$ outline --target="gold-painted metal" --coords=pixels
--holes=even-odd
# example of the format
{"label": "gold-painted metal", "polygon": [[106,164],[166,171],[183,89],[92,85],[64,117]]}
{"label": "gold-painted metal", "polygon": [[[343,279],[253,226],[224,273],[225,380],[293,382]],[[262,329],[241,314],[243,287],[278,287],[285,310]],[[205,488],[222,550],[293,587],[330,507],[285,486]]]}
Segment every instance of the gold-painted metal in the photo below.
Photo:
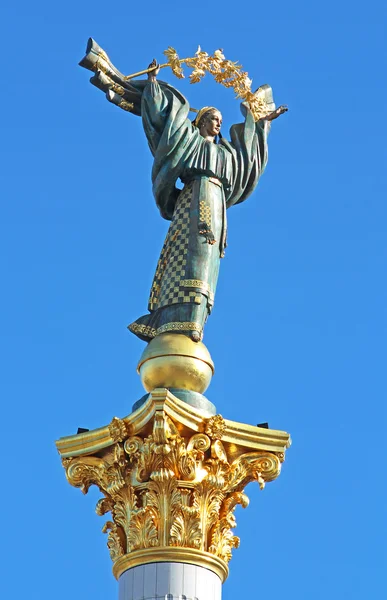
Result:
{"label": "gold-painted metal", "polygon": [[192,548],[165,547],[135,551],[128,555],[124,555],[115,562],[113,566],[113,573],[117,580],[128,569],[140,565],[158,562],[168,562],[187,563],[206,568],[217,574],[222,583],[227,579],[229,571],[228,567],[223,560],[209,553],[196,550]]}
{"label": "gold-painted metal", "polygon": [[[138,368],[142,383],[148,392],[161,387],[186,389],[197,392],[202,393],[207,389],[214,372],[214,365],[206,346],[200,342],[195,342],[187,336],[173,333],[164,333],[155,337],[146,347],[139,361]],[[195,323],[189,323],[190,329]]]}
{"label": "gold-painted metal", "polygon": [[134,107],[134,104],[126,101],[125,100],[121,100],[118,106],[128,112],[132,112]]}
{"label": "gold-painted metal", "polygon": [[223,581],[227,576],[232,549],[239,546],[239,539],[232,531],[236,525],[234,511],[236,505],[248,506],[248,499],[243,490],[248,482],[257,481],[262,488],[279,475],[286,448],[290,445],[290,436],[284,432],[274,431],[231,422],[218,415],[211,418],[176,398],[165,389],[153,390],[147,402],[131,415],[123,419],[114,418],[106,428],[62,439],[57,442],[68,481],[86,493],[91,485],[96,485],[104,496],[97,503],[96,511],[100,516],[110,512],[112,517],[103,526],[113,564],[113,572],[117,578],[127,569],[139,564],[164,561],[191,563],[206,567],[216,573]]}
{"label": "gold-painted metal", "polygon": [[109,434],[114,442],[121,442],[126,438],[128,434],[128,430],[127,425],[124,420],[114,417],[111,422],[108,426]]}
{"label": "gold-painted metal", "polygon": [[[116,93],[121,96],[124,96],[125,92],[125,89],[121,86],[118,84],[114,82],[112,82],[111,85],[111,89]],[[134,105],[132,103],[132,110]]]}
{"label": "gold-painted metal", "polygon": [[226,429],[226,422],[222,416],[218,414],[210,418],[206,424],[205,433],[213,439],[222,439]]}
{"label": "gold-painted metal", "polygon": [[212,106],[203,106],[198,112],[193,122],[193,123],[197,128],[198,126],[200,121],[204,114],[205,114],[210,111],[217,111],[217,108]]}
{"label": "gold-painted metal", "polygon": [[155,337],[157,334],[157,330],[154,328],[142,324],[132,323],[129,327],[130,331],[131,331],[136,334],[139,333],[146,336]]}
{"label": "gold-painted metal", "polygon": [[[154,389],[145,403],[134,412],[122,419],[131,435],[136,435],[146,427],[151,427],[151,423],[156,411],[162,410],[171,418],[181,423],[181,427],[188,434],[192,431],[199,432],[204,431],[208,424],[212,424],[215,417],[206,419],[200,411],[177,398],[165,388]],[[291,445],[290,435],[283,431],[263,428],[224,419],[226,425],[222,435],[222,441],[227,445],[228,451],[235,459],[241,446],[246,450],[263,450],[278,454],[280,462],[283,462],[286,449]],[[61,438],[55,443],[62,458],[93,454],[107,448],[117,441],[112,434],[111,424],[91,431]]]}
{"label": "gold-painted metal", "polygon": [[[251,91],[252,81],[239,63],[226,59],[221,49],[217,50],[211,55],[204,51],[199,47],[194,57],[180,59],[175,49],[171,47],[164,51],[164,55],[168,58],[168,62],[157,66],[160,68],[170,67],[174,75],[180,79],[185,78],[182,66],[184,64],[193,69],[189,77],[192,84],[200,82],[207,72],[213,75],[216,82],[221,84],[228,88],[233,88],[237,98],[240,98],[248,104],[256,121],[268,115],[273,109],[273,105],[267,103],[265,95],[260,87],[256,92]],[[129,80],[133,78],[153,71],[156,67],[152,66],[147,69],[125,76],[124,80]],[[200,121],[200,117],[195,119],[196,122]],[[203,113],[203,108],[197,114]]]}
{"label": "gold-painted metal", "polygon": [[208,283],[201,280],[193,279],[187,279],[181,281],[181,285],[185,287],[189,287],[200,288],[206,291],[207,292],[211,293],[210,288]]}
{"label": "gold-painted metal", "polygon": [[206,363],[214,372],[214,365],[209,352],[205,345],[202,343],[194,342],[186,336],[174,334],[164,334],[151,341],[144,350],[139,362],[138,369],[144,363],[152,358],[169,355],[174,355],[192,357],[196,358],[201,361]]}
{"label": "gold-painted metal", "polygon": [[[124,77],[124,79],[128,81],[131,79],[150,73],[155,70],[156,66],[155,66],[153,66],[131,74]],[[157,66],[160,69],[164,68],[169,67],[171,66],[169,62],[161,64]]]}
{"label": "gold-painted metal", "polygon": [[199,203],[199,217],[200,221],[204,223],[210,228],[212,227],[211,208],[209,204],[204,200],[200,200]]}

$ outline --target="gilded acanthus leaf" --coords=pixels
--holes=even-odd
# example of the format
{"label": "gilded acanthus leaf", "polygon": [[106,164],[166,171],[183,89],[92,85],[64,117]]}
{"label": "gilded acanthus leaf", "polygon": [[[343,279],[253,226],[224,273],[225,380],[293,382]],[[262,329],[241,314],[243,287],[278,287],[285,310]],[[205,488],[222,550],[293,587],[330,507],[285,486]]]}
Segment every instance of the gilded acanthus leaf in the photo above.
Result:
{"label": "gilded acanthus leaf", "polygon": [[110,498],[105,497],[100,499],[99,499],[96,505],[96,512],[98,516],[102,516],[108,512],[113,511],[114,505],[114,501]]}
{"label": "gilded acanthus leaf", "polygon": [[98,486],[102,490],[105,479],[106,465],[102,459],[92,456],[89,457],[75,458],[66,463],[66,475],[70,484],[81,489],[85,495],[88,491],[89,487],[93,484]]}
{"label": "gilded acanthus leaf", "polygon": [[245,493],[239,492],[234,492],[228,496],[224,501],[222,506],[221,513],[222,516],[231,515],[238,504],[240,504],[243,508],[247,507],[249,503],[249,499]]}
{"label": "gilded acanthus leaf", "polygon": [[200,513],[197,507],[191,506],[192,494],[192,490],[179,488],[174,488],[171,494],[170,508],[171,512],[170,545],[177,546],[195,548],[200,548],[202,537],[202,532],[200,522]]}
{"label": "gilded acanthus leaf", "polygon": [[154,547],[159,545],[158,535],[156,523],[157,521],[155,512],[147,507],[142,509],[132,516],[127,537],[128,548],[128,552],[142,548]]}
{"label": "gilded acanthus leaf", "polygon": [[133,487],[128,483],[124,488],[119,491],[119,493],[114,496],[114,504],[112,512],[114,521],[121,526],[127,537],[131,527],[131,521],[134,515],[139,511],[138,502],[138,498]]}
{"label": "gilded acanthus leaf", "polygon": [[209,548],[209,552],[218,556],[226,562],[229,562],[232,556],[232,549],[240,546],[240,539],[232,533],[231,528],[236,525],[231,522],[231,525],[227,519],[220,519],[214,528],[211,538],[211,544]]}
{"label": "gilded acanthus leaf", "polygon": [[279,475],[281,468],[281,464],[278,458],[275,454],[266,452],[252,452],[240,456],[231,466],[229,475],[226,487],[227,491],[242,491],[249,482],[257,480],[262,490],[266,481],[272,481]]}
{"label": "gilded acanthus leaf", "polygon": [[209,479],[206,479],[197,486],[193,496],[193,506],[198,512],[200,516],[200,527],[204,534],[202,543],[204,544],[202,549],[207,550],[207,542],[209,533],[212,527],[219,518],[220,509],[224,496],[223,492],[212,485],[213,482]]}
{"label": "gilded acanthus leaf", "polygon": [[102,533],[108,533],[107,545],[109,549],[110,555],[114,563],[117,559],[125,553],[125,549],[124,536],[122,531],[116,524],[111,521],[105,523],[102,529]]}
{"label": "gilded acanthus leaf", "polygon": [[174,512],[174,517],[170,532],[170,542],[172,546],[186,547],[200,549],[203,535],[200,524],[199,512],[196,509],[185,506],[181,506],[178,510]]}
{"label": "gilded acanthus leaf", "polygon": [[[210,552],[226,562],[230,561],[232,549],[238,546],[239,540],[232,531],[236,525],[234,513],[236,505],[247,506],[249,500],[243,491],[248,482],[257,481],[262,486],[276,477],[280,470],[280,458],[273,453],[262,451],[248,452],[233,460],[228,453],[228,444],[222,439],[225,429],[225,421],[219,414],[201,423],[205,433],[192,432],[191,436],[183,437],[173,420],[162,409],[154,413],[152,430],[147,426],[146,435],[137,434],[122,442],[118,441],[102,451],[99,456],[85,456],[63,460],[69,482],[86,493],[91,485],[97,485],[104,497],[99,500],[96,507],[97,514],[103,515],[110,511],[113,519],[105,524],[104,530],[108,535],[108,546],[113,562],[125,554],[144,549],[173,546]],[[115,439],[123,439],[125,434],[121,420],[113,421],[111,436]]]}

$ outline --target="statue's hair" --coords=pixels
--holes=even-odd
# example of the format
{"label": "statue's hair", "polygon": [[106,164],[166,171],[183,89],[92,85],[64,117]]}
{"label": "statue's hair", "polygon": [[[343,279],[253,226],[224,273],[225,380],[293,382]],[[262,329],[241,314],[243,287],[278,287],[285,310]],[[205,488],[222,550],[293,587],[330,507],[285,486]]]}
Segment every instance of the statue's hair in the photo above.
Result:
{"label": "statue's hair", "polygon": [[205,106],[199,110],[193,122],[193,126],[199,127],[199,125],[203,118],[207,113],[215,111],[219,112],[217,108],[212,106]]}

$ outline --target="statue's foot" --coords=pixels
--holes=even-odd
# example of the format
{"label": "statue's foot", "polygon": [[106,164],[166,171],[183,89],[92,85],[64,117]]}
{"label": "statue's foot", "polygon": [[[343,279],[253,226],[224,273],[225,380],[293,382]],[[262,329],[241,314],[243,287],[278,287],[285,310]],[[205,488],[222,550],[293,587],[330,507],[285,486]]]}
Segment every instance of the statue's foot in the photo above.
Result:
{"label": "statue's foot", "polygon": [[191,334],[191,339],[195,342],[199,342],[201,339],[200,333],[196,331],[192,331]]}

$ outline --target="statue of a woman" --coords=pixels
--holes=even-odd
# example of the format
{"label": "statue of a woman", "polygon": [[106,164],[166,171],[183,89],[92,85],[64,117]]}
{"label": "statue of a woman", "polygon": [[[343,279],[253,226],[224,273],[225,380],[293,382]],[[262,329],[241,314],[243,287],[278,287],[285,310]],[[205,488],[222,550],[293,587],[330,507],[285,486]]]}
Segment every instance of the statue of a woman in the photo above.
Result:
{"label": "statue of a woman", "polygon": [[[154,70],[149,73],[147,84],[142,88],[141,111],[144,128],[154,160],[152,172],[153,192],[162,216],[171,222],[155,273],[148,304],[149,314],[138,318],[128,329],[147,342],[161,333],[170,332],[185,334],[195,341],[202,340],[204,324],[213,307],[220,262],[226,246],[227,230],[226,209],[245,200],[254,190],[267,162],[267,136],[270,122],[288,109],[281,107],[256,123],[247,105],[242,104],[244,123],[233,125],[230,131],[231,142],[220,136],[222,114],[215,107],[203,107],[193,122],[188,118],[189,105],[185,97],[169,85],[159,85],[156,79],[159,69],[153,61]],[[184,184],[182,191],[175,186],[178,179]]]}

